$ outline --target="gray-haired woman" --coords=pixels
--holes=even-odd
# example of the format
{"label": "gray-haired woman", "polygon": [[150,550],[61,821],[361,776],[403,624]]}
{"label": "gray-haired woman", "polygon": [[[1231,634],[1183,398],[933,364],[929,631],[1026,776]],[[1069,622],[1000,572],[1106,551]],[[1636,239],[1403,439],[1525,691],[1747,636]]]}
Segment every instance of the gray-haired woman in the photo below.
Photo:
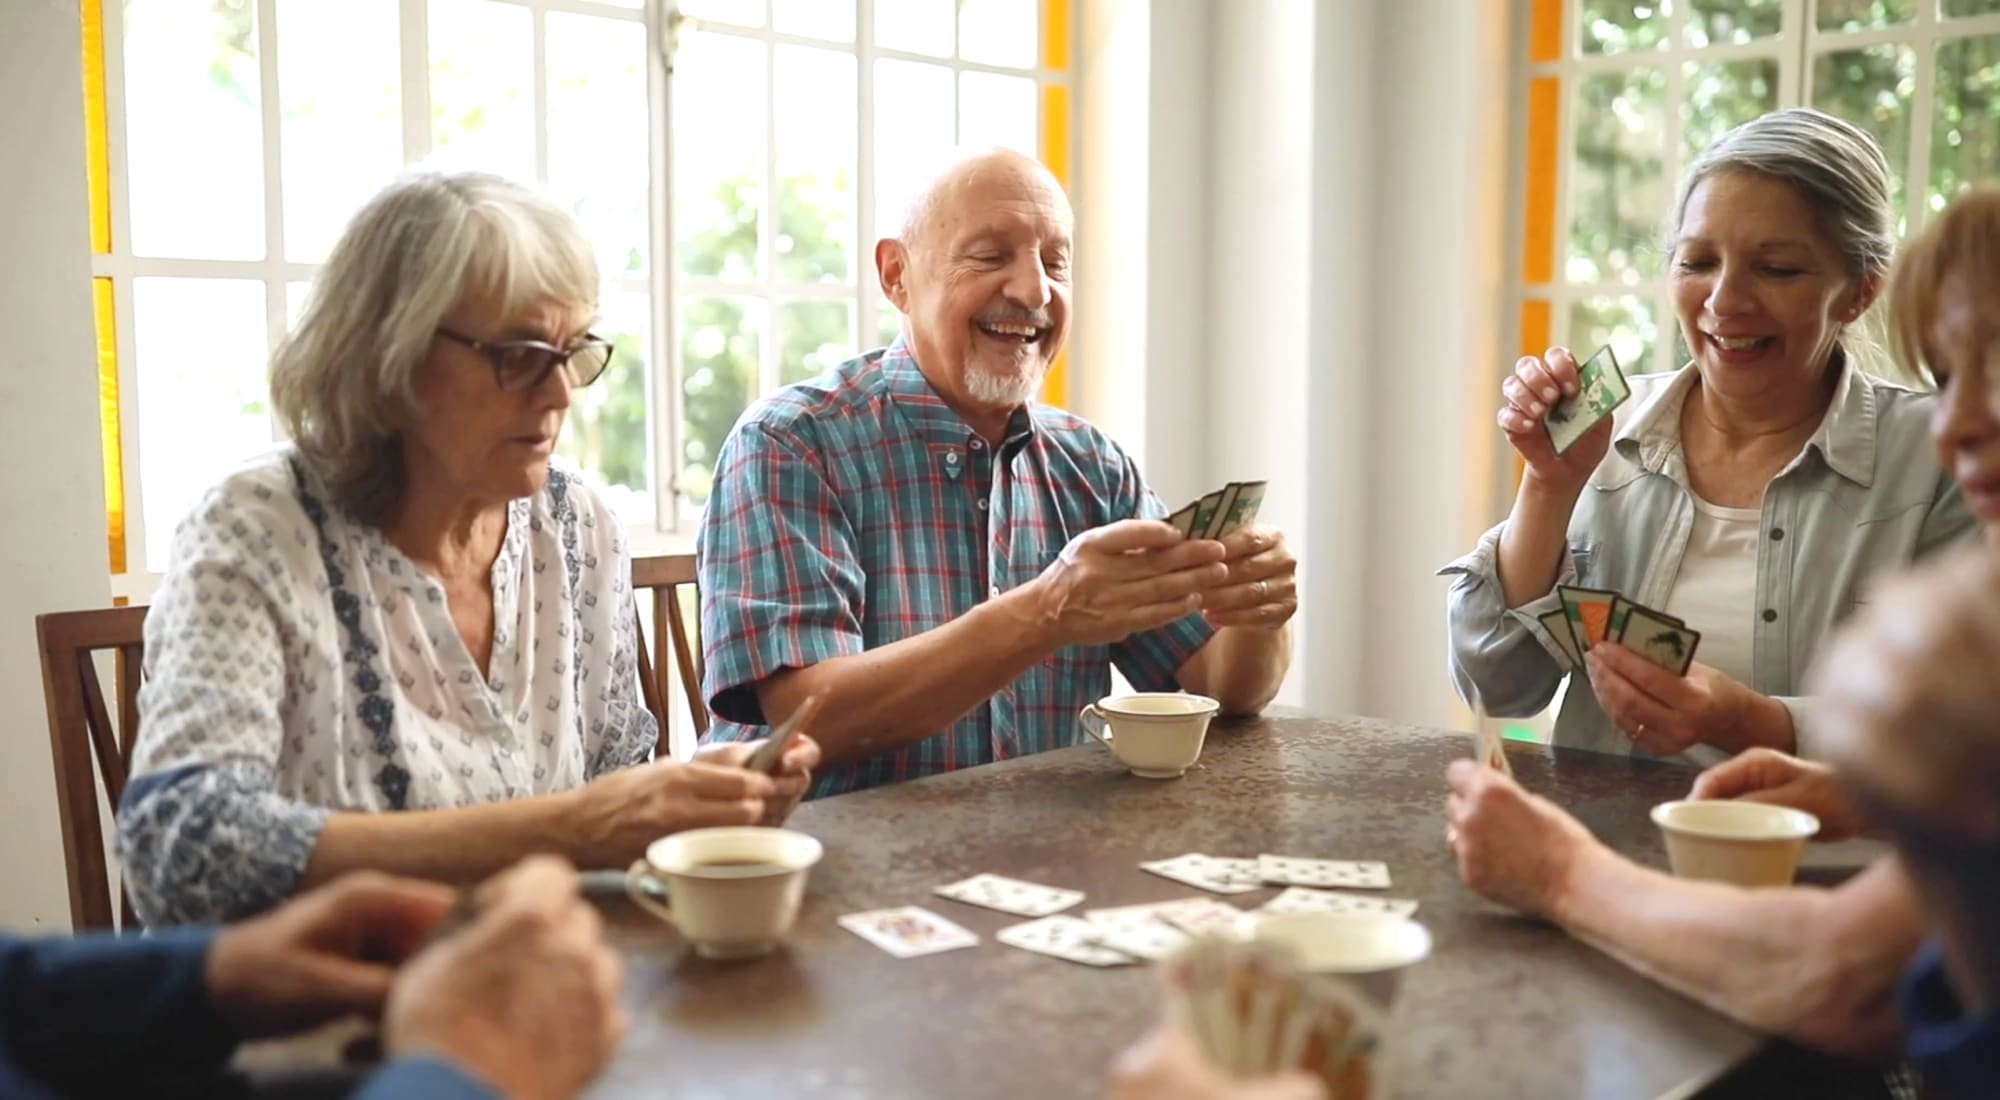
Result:
{"label": "gray-haired woman", "polygon": [[392,184],[356,215],[321,273],[305,316],[271,361],[273,400],[294,442],[246,465],[208,492],[176,531],[170,565],[147,621],[141,732],[118,818],[118,849],[135,907],[147,924],[234,920],[355,867],[470,882],[535,851],[557,851],[584,865],[623,865],[658,835],[687,827],[780,820],[802,793],[818,749],[802,738],[776,779],[742,769],[744,746],[716,746],[695,763],[651,762],[658,726],[639,701],[628,556],[620,526],[598,495],[551,458],[574,388],[592,383],[610,362],[611,346],[590,332],[599,287],[595,261],[574,219],[526,189],[492,176],[421,174]]}
{"label": "gray-haired woman", "polygon": [[1521,360],[1503,384],[1498,423],[1526,465],[1512,513],[1444,573],[1456,576],[1448,598],[1453,676],[1461,694],[1500,715],[1529,714],[1546,705],[1573,664],[1539,619],[1559,607],[1558,584],[1610,590],[1681,619],[1701,635],[1700,660],[1678,676],[1613,643],[1591,646],[1556,721],[1555,743],[1600,751],[1688,757],[1705,764],[1754,745],[1814,756],[1799,680],[1828,630],[1865,596],[1868,581],[1971,531],[1974,521],[1928,447],[1927,428],[1936,398],[1868,376],[1855,363],[1852,333],[1881,290],[1894,249],[1888,164],[1878,146],[1863,131],[1817,111],[1775,111],[1731,131],[1698,157],[1683,182],[1668,241],[1672,297],[1692,368],[1631,378],[1632,400],[1558,456],[1545,429],[1550,407],[1579,390],[1578,360],[1564,347]]}

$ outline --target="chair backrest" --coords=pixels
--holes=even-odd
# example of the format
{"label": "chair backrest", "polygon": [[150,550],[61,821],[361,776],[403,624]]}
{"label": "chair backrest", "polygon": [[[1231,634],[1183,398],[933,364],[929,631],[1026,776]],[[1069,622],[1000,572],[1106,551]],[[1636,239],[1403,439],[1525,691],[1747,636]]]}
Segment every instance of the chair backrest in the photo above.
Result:
{"label": "chair backrest", "polygon": [[[114,928],[110,881],[96,797],[100,777],[108,804],[115,809],[123,794],[139,723],[137,699],[143,661],[143,628],[146,606],[41,614],[36,620],[66,865],[73,927],[77,930]],[[93,655],[112,650],[117,721],[114,727]],[[127,929],[139,926],[128,899],[121,896],[122,924]]]}
{"label": "chair backrest", "polygon": [[[696,584],[695,557],[692,553],[633,558],[633,589],[653,589],[653,636],[656,642],[663,637],[669,638],[679,678],[696,735],[705,735],[709,726],[709,715],[702,697],[700,655],[693,642],[682,605],[681,592],[683,585],[692,590]],[[665,700],[669,692],[668,667],[652,659],[642,629],[638,631],[638,656],[645,703],[660,723],[662,738],[669,726]],[[635,618],[641,614],[635,605]]]}

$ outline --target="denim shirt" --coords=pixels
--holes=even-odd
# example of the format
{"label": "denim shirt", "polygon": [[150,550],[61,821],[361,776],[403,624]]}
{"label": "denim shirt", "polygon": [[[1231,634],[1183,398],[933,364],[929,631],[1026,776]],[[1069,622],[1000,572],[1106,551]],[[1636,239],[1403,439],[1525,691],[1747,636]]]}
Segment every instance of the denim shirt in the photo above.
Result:
{"label": "denim shirt", "polygon": [[[1753,671],[1748,685],[1791,709],[1799,755],[1816,756],[1805,701],[1796,695],[1808,666],[1831,629],[1865,600],[1873,580],[1972,532],[1975,523],[1956,486],[1939,467],[1928,433],[1937,395],[1910,390],[1843,365],[1827,413],[1800,453],[1771,481],[1762,499],[1755,607],[1749,610]],[[1631,377],[1633,397],[1617,412],[1613,443],[1577,501],[1567,532],[1568,549],[1556,583],[1616,591],[1648,607],[1665,606],[1689,543],[1695,511],[1679,430],[1682,408],[1699,376],[1696,370]],[[1561,606],[1554,590],[1517,608],[1506,608],[1496,560],[1504,522],[1486,533],[1472,551],[1439,572],[1454,579],[1447,598],[1452,678],[1462,699],[1479,701],[1492,716],[1521,716],[1540,712],[1574,668],[1536,618]],[[1644,756],[1603,712],[1585,677],[1580,674],[1566,693],[1552,739],[1559,746]],[[1676,760],[1710,764],[1723,754],[1700,744]]]}

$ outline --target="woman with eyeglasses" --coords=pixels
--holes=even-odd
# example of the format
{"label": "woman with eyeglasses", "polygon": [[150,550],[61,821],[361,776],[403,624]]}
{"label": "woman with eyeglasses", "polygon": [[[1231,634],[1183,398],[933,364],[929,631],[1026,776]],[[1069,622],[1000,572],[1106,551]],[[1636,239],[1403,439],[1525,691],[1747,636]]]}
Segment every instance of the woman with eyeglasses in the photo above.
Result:
{"label": "woman with eyeglasses", "polygon": [[526,189],[490,175],[425,173],[392,184],[357,214],[321,272],[307,311],[271,362],[272,400],[293,442],[237,470],[205,494],[176,531],[170,564],[146,622],[146,672],[132,772],[117,817],[125,886],[146,924],[236,920],[357,867],[469,883],[536,851],[558,851],[582,866],[623,866],[659,835],[691,827],[781,821],[802,793],[819,750],[802,737],[773,778],[741,768],[753,745],[716,745],[691,763],[652,761],[658,725],[640,701],[629,557],[619,523],[595,490],[551,459],[575,390],[596,380],[611,362],[612,345],[591,332],[599,286],[595,259],[575,219]]}

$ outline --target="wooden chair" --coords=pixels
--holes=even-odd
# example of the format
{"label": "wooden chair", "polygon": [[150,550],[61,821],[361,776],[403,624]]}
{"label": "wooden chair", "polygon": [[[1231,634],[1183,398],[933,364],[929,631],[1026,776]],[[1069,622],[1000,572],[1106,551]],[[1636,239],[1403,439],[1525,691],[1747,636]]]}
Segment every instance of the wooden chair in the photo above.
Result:
{"label": "wooden chair", "polygon": [[[139,723],[137,697],[142,669],[144,606],[42,614],[36,619],[67,872],[72,924],[77,931],[114,928],[109,875],[98,809],[98,778],[109,805],[115,809],[124,791]],[[114,690],[118,719],[114,727],[93,654],[114,650]],[[128,898],[121,895],[122,926],[130,930],[139,927]]]}
{"label": "wooden chair", "polygon": [[[696,584],[695,555],[684,554],[633,558],[633,589],[653,589],[653,635],[655,642],[668,637],[696,736],[706,734],[710,719],[702,696],[700,656],[692,641],[681,603],[680,588]],[[664,662],[655,662],[648,650],[644,629],[638,630],[638,656],[645,704],[660,724],[662,739],[667,734],[668,716],[665,700],[669,690],[668,669]],[[635,604],[635,618],[641,615]],[[637,625],[643,628],[643,618]]]}

